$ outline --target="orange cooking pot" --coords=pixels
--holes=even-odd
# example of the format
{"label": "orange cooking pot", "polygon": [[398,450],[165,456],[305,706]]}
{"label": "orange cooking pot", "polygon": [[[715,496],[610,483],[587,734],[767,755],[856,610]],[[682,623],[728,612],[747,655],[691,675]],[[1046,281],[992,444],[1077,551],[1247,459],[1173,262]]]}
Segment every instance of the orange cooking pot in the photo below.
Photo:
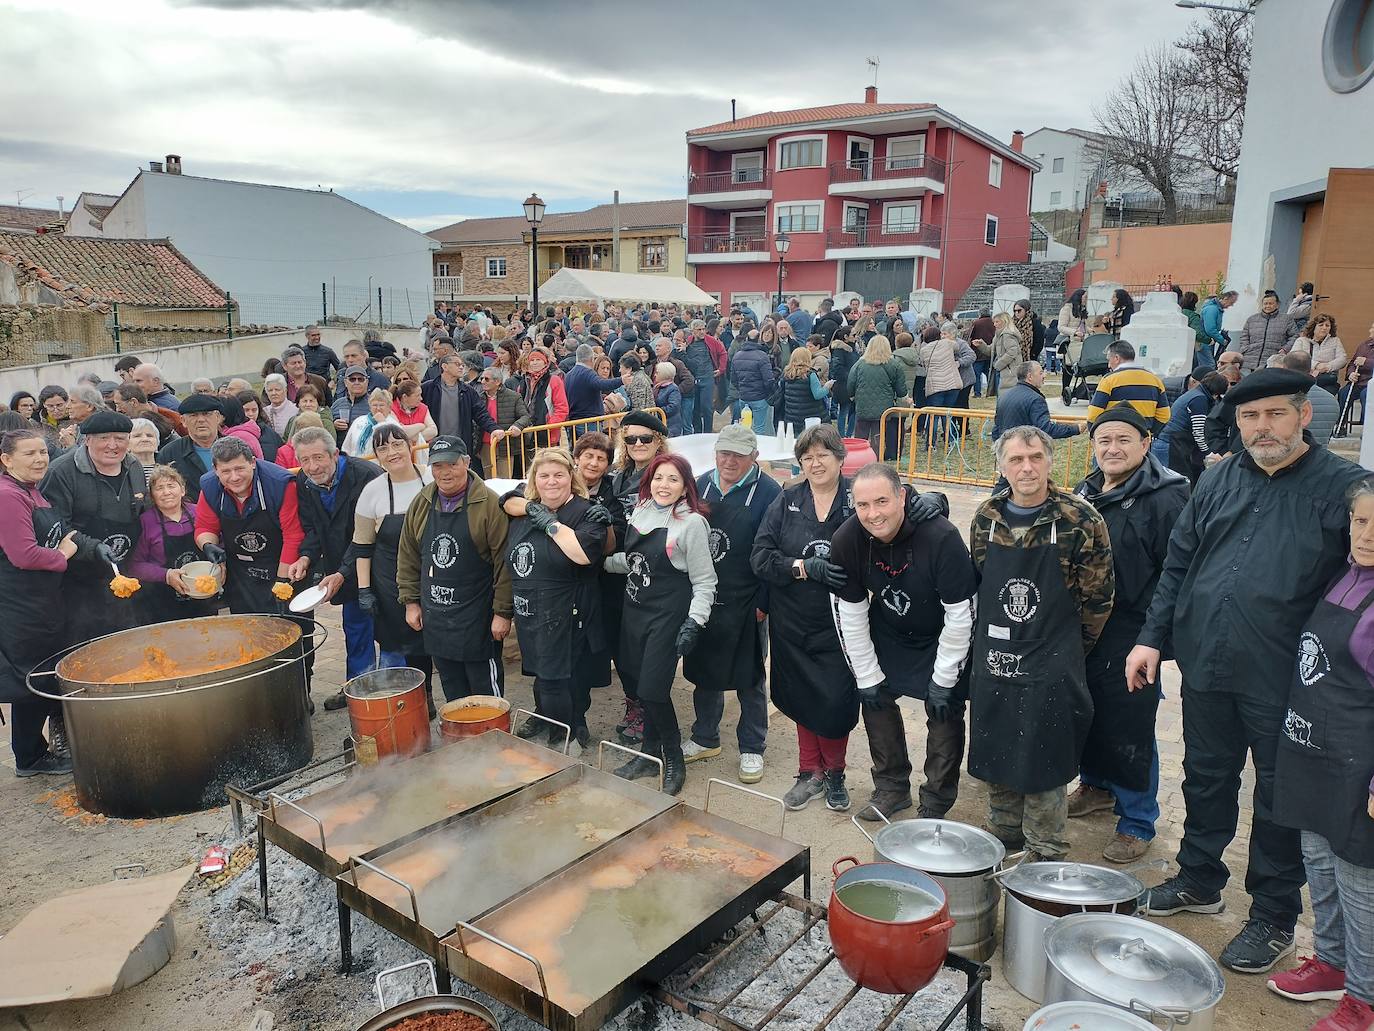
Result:
{"label": "orange cooking pot", "polygon": [[400,667],[374,670],[346,682],[344,689],[356,751],[360,762],[367,763],[388,757],[411,757],[427,751],[432,743],[423,672],[414,668]]}
{"label": "orange cooking pot", "polygon": [[441,736],[446,739],[457,739],[476,736],[491,730],[510,731],[511,723],[509,699],[488,695],[462,697],[444,705],[439,712]]}

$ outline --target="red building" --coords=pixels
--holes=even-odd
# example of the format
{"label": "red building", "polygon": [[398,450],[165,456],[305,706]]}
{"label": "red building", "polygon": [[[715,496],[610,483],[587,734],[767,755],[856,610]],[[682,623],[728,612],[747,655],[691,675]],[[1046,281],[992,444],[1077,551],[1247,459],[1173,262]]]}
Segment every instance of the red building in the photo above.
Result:
{"label": "red building", "polygon": [[771,302],[777,290],[778,256],[773,241],[784,230],[790,242],[785,263],[785,294],[801,296],[803,306],[848,290],[874,301],[907,297],[914,289],[939,289],[951,307],[987,262],[1027,261],[1030,239],[1029,201],[1036,163],[1021,153],[1020,132],[1006,146],[934,104],[878,103],[876,87],[867,88],[864,102],[758,114],[688,131],[689,174],[687,221],[688,262],[696,267],[697,285],[728,303],[741,299]]}

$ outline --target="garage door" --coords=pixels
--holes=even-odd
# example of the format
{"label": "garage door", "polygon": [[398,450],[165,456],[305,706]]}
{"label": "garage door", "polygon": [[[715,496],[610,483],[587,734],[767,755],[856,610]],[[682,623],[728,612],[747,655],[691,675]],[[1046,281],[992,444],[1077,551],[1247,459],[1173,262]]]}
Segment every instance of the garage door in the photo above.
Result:
{"label": "garage door", "polygon": [[844,261],[843,290],[859,293],[866,300],[878,305],[891,298],[897,298],[905,308],[906,299],[914,287],[915,258],[897,258],[893,259],[861,259]]}

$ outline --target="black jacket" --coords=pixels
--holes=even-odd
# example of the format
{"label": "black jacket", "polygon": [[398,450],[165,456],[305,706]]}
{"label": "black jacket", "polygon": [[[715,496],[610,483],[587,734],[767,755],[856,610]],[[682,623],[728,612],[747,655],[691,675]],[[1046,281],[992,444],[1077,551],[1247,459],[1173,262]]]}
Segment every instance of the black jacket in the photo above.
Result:
{"label": "black jacket", "polygon": [[1344,494],[1366,472],[1320,446],[1304,433],[1309,450],[1271,479],[1244,451],[1204,471],[1171,536],[1167,557],[1138,642],[1161,650],[1172,630],[1174,650],[1188,690],[1240,693],[1278,708],[1288,698],[1301,626],[1336,573],[1344,568],[1349,551],[1348,518]]}
{"label": "black jacket", "polygon": [[[459,408],[458,427],[459,436],[463,439],[470,456],[478,457],[474,444],[474,422],[485,434],[501,429],[490,415],[485,401],[471,383],[464,383],[457,396]],[[440,411],[444,401],[441,378],[437,377],[421,385],[421,396],[437,428],[441,426]]]}
{"label": "black jacket", "polygon": [[77,558],[68,565],[67,578],[108,582],[112,574],[110,568],[94,556],[94,548],[103,539],[86,533],[92,517],[104,518],[129,527],[129,554],[137,540],[139,515],[149,506],[145,475],[141,463],[131,454],[125,454],[117,491],[95,471],[86,446],[82,445],[71,449],[52,461],[39,485],[40,492],[67,528],[76,530]]}
{"label": "black jacket", "polygon": [[342,368],[342,362],[332,348],[326,345],[314,346],[307,345],[302,348],[305,358],[307,373],[313,375],[320,376],[327,384],[333,380],[333,371]]}
{"label": "black jacket", "polygon": [[379,465],[347,456],[340,456],[344,463],[342,473],[338,476],[332,511],[326,510],[321,489],[301,471],[296,478],[300,520],[305,533],[300,554],[310,559],[311,581],[336,572],[343,573],[344,583],[332,598],[332,605],[355,601],[357,597],[356,563],[352,545],[356,507],[359,495],[367,482],[383,473]]}
{"label": "black jacket", "polygon": [[1238,454],[1242,448],[1242,442],[1235,418],[1234,406],[1223,398],[1214,404],[1205,421],[1204,434],[1208,449],[1214,454]]}
{"label": "black jacket", "polygon": [[156,457],[158,464],[171,466],[181,474],[186,484],[186,500],[194,505],[199,499],[201,477],[212,470],[204,465],[196,451],[193,440],[188,436],[176,438],[158,451]]}

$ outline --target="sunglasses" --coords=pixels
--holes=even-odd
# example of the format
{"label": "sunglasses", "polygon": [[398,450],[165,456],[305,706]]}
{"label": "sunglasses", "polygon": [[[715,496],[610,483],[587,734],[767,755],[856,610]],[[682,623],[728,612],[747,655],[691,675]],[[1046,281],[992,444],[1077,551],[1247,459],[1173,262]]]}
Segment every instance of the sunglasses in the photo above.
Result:
{"label": "sunglasses", "polygon": [[653,443],[657,437],[652,434],[645,435],[625,435],[623,438],[627,445],[641,445]]}

